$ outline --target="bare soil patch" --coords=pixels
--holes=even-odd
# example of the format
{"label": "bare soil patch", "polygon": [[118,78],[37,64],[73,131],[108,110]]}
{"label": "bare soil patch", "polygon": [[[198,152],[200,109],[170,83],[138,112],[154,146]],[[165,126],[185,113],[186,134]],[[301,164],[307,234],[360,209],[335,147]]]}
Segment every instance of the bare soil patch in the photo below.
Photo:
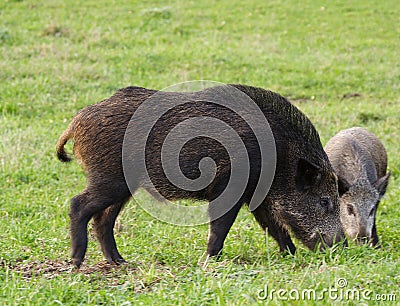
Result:
{"label": "bare soil patch", "polygon": [[69,261],[57,260],[48,260],[44,262],[36,261],[25,261],[14,264],[7,264],[1,261],[0,266],[7,267],[11,270],[20,273],[22,277],[29,279],[34,278],[39,276],[43,276],[50,279],[63,274],[69,274],[80,273],[87,276],[92,274],[111,275],[124,271],[132,271],[136,269],[128,264],[120,265],[110,264],[105,262],[101,262],[94,265],[89,265],[83,264],[79,270],[74,267]]}

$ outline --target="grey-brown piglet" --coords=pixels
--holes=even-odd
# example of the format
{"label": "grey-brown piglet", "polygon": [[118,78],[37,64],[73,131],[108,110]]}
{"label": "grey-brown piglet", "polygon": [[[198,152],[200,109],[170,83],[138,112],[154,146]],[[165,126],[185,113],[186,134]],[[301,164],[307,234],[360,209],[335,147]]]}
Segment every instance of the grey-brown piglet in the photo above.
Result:
{"label": "grey-brown piglet", "polygon": [[376,221],[376,214],[379,203],[386,191],[389,182],[390,172],[387,173],[387,153],[381,141],[373,134],[365,129],[360,127],[353,127],[339,132],[327,142],[325,150],[339,179],[340,210],[341,220],[347,235],[358,243],[369,243],[374,246],[378,245],[379,239],[377,234]]}

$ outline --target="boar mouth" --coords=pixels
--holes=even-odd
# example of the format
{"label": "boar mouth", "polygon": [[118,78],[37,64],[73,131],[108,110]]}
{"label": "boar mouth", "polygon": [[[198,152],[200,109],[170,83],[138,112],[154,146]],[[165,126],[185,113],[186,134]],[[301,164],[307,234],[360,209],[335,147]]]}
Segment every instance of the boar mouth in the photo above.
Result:
{"label": "boar mouth", "polygon": [[327,248],[331,248],[334,244],[342,241],[344,246],[347,246],[347,240],[344,235],[345,234],[338,233],[334,235],[330,235],[324,234],[318,231],[315,231],[311,236],[309,240],[307,241],[306,246],[308,246],[311,250],[315,250],[320,249],[318,250],[323,251],[327,249]]}
{"label": "boar mouth", "polygon": [[313,233],[305,243],[305,244],[309,249],[314,250],[314,251],[318,249],[323,250],[329,244],[325,242],[325,240],[324,235],[317,231]]}
{"label": "boar mouth", "polygon": [[361,236],[357,236],[357,238],[355,239],[358,246],[362,245],[367,244],[371,246],[373,245],[372,240],[372,238],[370,237]]}

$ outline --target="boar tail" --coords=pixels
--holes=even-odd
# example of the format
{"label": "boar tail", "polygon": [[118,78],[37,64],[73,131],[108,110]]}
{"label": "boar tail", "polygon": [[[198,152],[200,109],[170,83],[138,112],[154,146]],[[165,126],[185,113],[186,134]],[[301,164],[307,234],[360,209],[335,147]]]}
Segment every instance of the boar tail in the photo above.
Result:
{"label": "boar tail", "polygon": [[63,132],[63,133],[60,137],[57,144],[56,148],[57,154],[58,159],[63,162],[69,162],[73,159],[71,159],[66,152],[64,147],[65,145],[69,140],[69,139],[73,138],[74,130],[72,124]]}

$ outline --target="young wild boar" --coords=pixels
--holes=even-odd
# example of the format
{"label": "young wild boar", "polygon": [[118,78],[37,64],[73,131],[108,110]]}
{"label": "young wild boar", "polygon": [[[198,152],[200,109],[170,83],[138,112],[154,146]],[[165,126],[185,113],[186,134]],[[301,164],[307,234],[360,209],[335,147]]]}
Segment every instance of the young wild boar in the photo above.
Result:
{"label": "young wild boar", "polygon": [[383,145],[375,135],[360,127],[355,127],[341,131],[328,141],[325,147],[325,150],[339,179],[340,211],[341,220],[347,235],[358,243],[369,242],[375,247],[379,241],[376,226],[376,213],[380,199],[382,198],[386,191],[390,175],[390,173],[386,173],[387,167],[387,156],[386,151]]}
{"label": "young wild boar", "polygon": [[[274,137],[276,149],[276,169],[270,189],[261,204],[252,212],[258,222],[278,243],[281,251],[295,252],[295,247],[289,235],[290,231],[309,248],[328,246],[344,238],[344,231],[340,221],[337,178],[320,142],[319,135],[308,118],[282,96],[267,90],[241,85],[224,85],[193,92],[162,92],[136,87],[129,87],[118,90],[112,97],[79,111],[57,143],[57,155],[60,160],[66,162],[71,160],[64,150],[64,146],[70,138],[74,140],[74,155],[80,160],[88,178],[88,188],[71,200],[70,215],[73,264],[79,268],[84,258],[87,246],[87,224],[93,217],[95,230],[103,252],[109,263],[121,263],[125,261],[117,250],[113,232],[114,223],[121,209],[137,188],[151,189],[155,187],[162,196],[168,199],[192,198],[211,202],[221,194],[232,176],[229,156],[224,147],[207,137],[197,137],[185,145],[179,155],[179,165],[186,177],[196,179],[201,173],[199,162],[203,157],[211,157],[217,166],[215,176],[209,185],[198,191],[182,190],[169,182],[163,170],[160,158],[163,142],[169,133],[177,124],[194,117],[216,118],[225,122],[235,130],[245,144],[249,159],[250,171],[246,189],[225,214],[217,217],[213,215],[213,207],[209,206],[210,226],[207,250],[209,256],[218,255],[222,249],[224,241],[242,205],[250,202],[259,178],[260,160],[260,148],[253,131],[244,120],[229,108],[208,102],[221,92],[234,89],[252,99],[268,121]],[[150,188],[143,179],[143,173],[138,173],[128,185],[123,172],[122,156],[124,136],[129,124],[135,131],[138,140],[146,136],[141,133],[142,122],[129,122],[136,110],[148,99],[157,93],[160,105],[172,101],[180,101],[179,106],[166,112],[154,126],[153,133],[147,137],[146,150],[146,169],[153,183]],[[135,150],[127,157],[135,160]],[[135,139],[130,145],[135,148]]]}

